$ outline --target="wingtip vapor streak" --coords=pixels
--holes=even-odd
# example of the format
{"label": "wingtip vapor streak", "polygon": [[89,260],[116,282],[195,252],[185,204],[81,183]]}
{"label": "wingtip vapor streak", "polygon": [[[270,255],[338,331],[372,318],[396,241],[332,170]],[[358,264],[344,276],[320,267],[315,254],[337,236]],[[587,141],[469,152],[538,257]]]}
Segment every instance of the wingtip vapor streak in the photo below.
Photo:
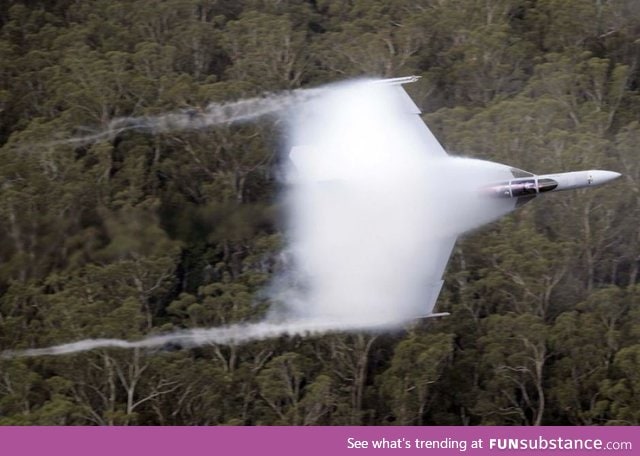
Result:
{"label": "wingtip vapor streak", "polygon": [[[500,215],[505,215],[544,193],[599,186],[617,179],[621,174],[613,171],[597,170],[576,171],[552,174],[538,175],[510,166],[494,162],[482,161],[498,172],[502,179],[477,188],[479,194],[498,201],[502,201],[503,209]],[[430,158],[439,159],[450,157],[420,117],[421,111],[403,88],[403,84],[416,82],[421,76],[409,76],[390,79],[373,80],[372,84],[394,86],[396,91],[394,95],[405,113],[416,115],[408,117],[406,122],[411,122],[412,127],[421,138],[423,148]],[[443,275],[458,235],[454,235],[444,239],[439,239],[438,255],[435,261],[436,265],[432,277],[428,278],[429,290],[427,294],[426,311],[420,318],[429,318],[450,315],[445,312],[437,313],[433,312],[438,297],[443,284]],[[312,168],[315,164],[305,159],[311,148],[307,145],[297,145],[290,150],[290,157],[296,168]],[[317,171],[318,180],[323,180],[321,171]]]}

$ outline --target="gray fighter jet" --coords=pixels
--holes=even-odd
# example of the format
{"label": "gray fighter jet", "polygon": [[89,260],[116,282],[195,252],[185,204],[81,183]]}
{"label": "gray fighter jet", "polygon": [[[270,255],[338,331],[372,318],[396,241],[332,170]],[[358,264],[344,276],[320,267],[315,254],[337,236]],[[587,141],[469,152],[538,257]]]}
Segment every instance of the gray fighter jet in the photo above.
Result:
{"label": "gray fighter jet", "polygon": [[[478,186],[477,195],[492,201],[495,215],[494,219],[512,211],[542,194],[574,189],[599,186],[618,178],[620,174],[612,171],[598,170],[577,171],[552,174],[538,175],[503,164],[476,160],[483,168],[490,170],[488,181]],[[393,105],[397,107],[392,115],[402,118],[401,122],[409,126],[412,144],[419,144],[419,149],[429,156],[434,162],[450,157],[420,117],[421,111],[402,87],[403,84],[418,81],[418,76],[372,81],[371,84],[382,84],[393,88],[395,100]],[[426,300],[423,317],[433,317],[447,315],[446,313],[434,313],[433,310],[443,283],[442,277],[457,238],[462,232],[475,227],[467,227],[460,225],[457,230],[440,234],[433,244],[433,264],[428,271]],[[296,167],[317,181],[338,182],[343,178],[339,169],[334,169],[331,165],[331,156],[325,152],[314,154],[313,145],[304,144],[292,147],[290,157]],[[492,220],[487,219],[480,222],[487,223]],[[449,223],[447,229],[456,224]]]}

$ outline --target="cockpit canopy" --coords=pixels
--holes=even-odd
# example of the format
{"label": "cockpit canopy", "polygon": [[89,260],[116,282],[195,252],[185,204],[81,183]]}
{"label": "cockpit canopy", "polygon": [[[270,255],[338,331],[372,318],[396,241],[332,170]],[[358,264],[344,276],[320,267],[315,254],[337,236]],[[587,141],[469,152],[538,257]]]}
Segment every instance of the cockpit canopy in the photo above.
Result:
{"label": "cockpit canopy", "polygon": [[501,198],[533,198],[539,193],[550,191],[554,189],[558,186],[558,182],[550,178],[536,178],[535,175],[530,175],[534,177],[517,178],[509,181],[505,181],[494,184],[483,189],[482,191],[485,195]]}

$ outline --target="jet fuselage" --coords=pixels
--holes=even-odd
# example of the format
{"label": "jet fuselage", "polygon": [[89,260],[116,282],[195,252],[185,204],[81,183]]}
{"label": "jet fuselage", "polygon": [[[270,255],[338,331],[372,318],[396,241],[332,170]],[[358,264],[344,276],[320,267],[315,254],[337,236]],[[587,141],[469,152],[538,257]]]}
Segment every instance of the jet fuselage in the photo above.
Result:
{"label": "jet fuselage", "polygon": [[[541,193],[552,192],[603,185],[619,177],[620,173],[611,171],[599,170],[578,171],[562,173],[541,175],[536,175],[512,168],[514,179],[493,184],[480,190],[485,195],[500,198],[518,198],[520,202],[525,202]],[[522,175],[526,175],[523,177],[517,177]]]}

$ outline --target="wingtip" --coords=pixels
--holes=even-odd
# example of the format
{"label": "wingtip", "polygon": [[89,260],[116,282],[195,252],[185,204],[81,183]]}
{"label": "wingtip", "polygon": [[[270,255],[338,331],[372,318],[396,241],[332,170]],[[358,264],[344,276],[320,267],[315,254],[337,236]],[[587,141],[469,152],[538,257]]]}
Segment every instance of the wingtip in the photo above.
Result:
{"label": "wingtip", "polygon": [[396,78],[384,79],[374,81],[374,83],[390,85],[401,85],[418,81],[422,77],[417,75],[411,75],[413,76],[400,77]]}
{"label": "wingtip", "polygon": [[432,313],[415,317],[417,319],[438,318],[441,317],[445,317],[450,315],[450,313],[448,312],[441,312],[439,313]]}

